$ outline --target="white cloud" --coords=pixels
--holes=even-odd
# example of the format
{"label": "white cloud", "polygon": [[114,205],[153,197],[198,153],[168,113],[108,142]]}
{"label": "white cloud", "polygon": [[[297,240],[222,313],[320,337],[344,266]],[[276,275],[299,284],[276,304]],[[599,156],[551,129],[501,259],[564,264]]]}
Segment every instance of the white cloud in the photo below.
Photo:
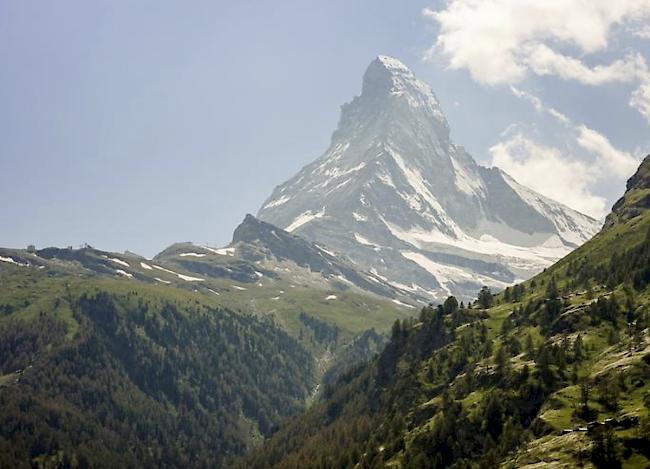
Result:
{"label": "white cloud", "polygon": [[517,97],[527,100],[535,109],[538,112],[544,112],[545,108],[540,98],[532,94],[513,86],[510,87],[512,93]]}
{"label": "white cloud", "polygon": [[[634,173],[639,163],[638,158],[630,153],[615,148],[606,136],[584,125],[577,125],[565,115],[548,106],[538,97],[511,85],[511,90],[514,95],[529,102],[537,112],[550,114],[567,129],[566,141],[569,146],[582,153],[582,159],[578,159],[577,155],[539,144],[516,130],[518,126],[512,126],[504,133],[505,139],[489,149],[493,159],[492,164],[502,168],[520,182],[553,199],[558,200],[575,209],[596,217],[603,216],[604,198],[594,195],[594,189],[598,182],[606,180],[610,183],[624,181]],[[553,178],[541,178],[539,174],[552,174]],[[514,133],[514,137],[506,137]],[[575,174],[574,179],[569,176]]]}
{"label": "white cloud", "polygon": [[645,83],[640,86],[633,94],[630,101],[630,105],[643,115],[650,124],[650,83]]}
{"label": "white cloud", "polygon": [[492,159],[492,164],[502,169],[520,183],[548,197],[561,202],[579,211],[598,218],[602,217],[606,212],[606,200],[592,193],[591,186],[597,181],[598,176],[589,165],[571,158],[564,157],[559,149],[538,144],[519,133],[495,145],[489,149]]}
{"label": "white cloud", "polygon": [[635,29],[632,29],[632,33],[636,36],[643,39],[650,39],[650,25],[641,25]]}
{"label": "white cloud", "polygon": [[440,52],[449,59],[450,67],[456,69],[467,68],[477,82],[489,84],[513,83],[522,79],[529,69],[556,73],[561,71],[574,78],[578,71],[586,71],[596,82],[608,79],[610,73],[621,79],[621,73],[635,73],[626,62],[615,62],[609,66],[591,69],[577,59],[564,56],[552,50],[548,45],[561,43],[578,48],[583,53],[592,53],[605,49],[613,26],[628,21],[638,20],[650,14],[650,0],[543,0],[449,0],[444,9],[437,11],[425,8],[424,15],[436,21],[440,26],[440,33],[431,53]]}
{"label": "white cloud", "polygon": [[[630,153],[615,148],[606,136],[584,125],[577,125],[566,116],[553,108],[548,107],[539,97],[511,85],[511,90],[514,95],[529,102],[538,113],[547,113],[571,130],[571,136],[577,145],[596,157],[601,173],[624,179],[632,175],[637,168],[639,163],[638,159]],[[643,98],[647,100],[645,104],[650,105],[650,85],[644,88],[649,94]]]}
{"label": "white cloud", "polygon": [[583,148],[596,156],[596,163],[601,176],[612,176],[619,179],[625,179],[630,177],[638,167],[639,163],[634,156],[627,152],[616,149],[605,136],[583,125],[578,127],[579,134],[576,142]]}
{"label": "white cloud", "polygon": [[622,59],[615,61],[608,65],[601,65],[590,68],[578,59],[557,53],[543,44],[537,44],[531,49],[526,62],[537,75],[554,75],[566,80],[573,80],[588,85],[600,85],[608,83],[615,83],[634,82],[638,80],[645,80],[648,75],[648,69],[644,58],[639,53],[630,53]]}
{"label": "white cloud", "polygon": [[510,88],[513,95],[529,102],[538,113],[547,113],[556,119],[556,120],[565,125],[572,125],[571,120],[566,115],[555,109],[544,104],[540,98],[524,90],[522,90],[512,85]]}
{"label": "white cloud", "polygon": [[[650,77],[646,61],[639,53],[631,52],[611,63],[591,66],[583,61],[582,56],[605,50],[609,45],[613,30],[620,25],[637,36],[650,37],[650,30],[646,21],[650,16],[650,0],[448,0],[441,10],[424,9],[423,14],[440,25],[437,41],[427,53],[429,57],[439,53],[446,58],[451,69],[467,69],[475,81],[489,85],[514,84],[524,79],[527,74],[549,75],[593,86],[609,83],[641,83],[641,88],[635,92],[631,105],[642,113],[649,123],[650,93],[646,92]],[[574,51],[571,55],[558,51],[560,47],[565,51]]]}

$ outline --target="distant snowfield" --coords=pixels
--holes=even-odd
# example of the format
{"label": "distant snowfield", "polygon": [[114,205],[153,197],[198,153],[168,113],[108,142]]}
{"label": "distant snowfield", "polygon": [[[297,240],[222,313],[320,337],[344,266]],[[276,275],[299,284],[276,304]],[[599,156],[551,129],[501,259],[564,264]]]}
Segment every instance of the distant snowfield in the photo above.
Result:
{"label": "distant snowfield", "polygon": [[202,278],[194,277],[178,273],[168,269],[162,267],[157,265],[153,265],[153,268],[157,269],[176,276],[180,279],[187,281],[204,281],[204,279]]}
{"label": "distant snowfield", "polygon": [[126,262],[120,259],[116,258],[108,258],[109,261],[125,267],[130,268],[130,265]]}
{"label": "distant snowfield", "polygon": [[480,282],[491,287],[504,288],[510,284],[508,283],[499,281],[493,278],[466,271],[460,268],[435,262],[421,253],[408,252],[402,252],[402,256],[416,263],[434,276],[448,296],[453,294],[451,287],[457,284],[466,282],[471,283]]}
{"label": "distant snowfield", "polygon": [[233,247],[216,248],[212,248],[205,246],[201,246],[205,249],[216,254],[226,256],[234,256],[235,252],[235,248]]}
{"label": "distant snowfield", "polygon": [[191,252],[187,253],[182,253],[178,255],[181,257],[197,257],[199,258],[204,257],[207,255],[204,253],[198,253]]}
{"label": "distant snowfield", "polygon": [[200,282],[204,281],[204,278],[194,277],[182,274],[177,274],[178,277],[183,280],[190,282]]}
{"label": "distant snowfield", "polygon": [[279,198],[279,199],[271,201],[264,206],[264,208],[270,208],[279,206],[289,201],[291,197],[284,195]]}
{"label": "distant snowfield", "polygon": [[29,264],[26,264],[15,261],[14,259],[10,257],[6,257],[0,256],[0,261],[3,262],[9,263],[20,266],[29,266]]}
{"label": "distant snowfield", "polygon": [[356,212],[353,212],[352,214],[355,220],[359,222],[363,222],[368,220],[368,217],[367,217]]}
{"label": "distant snowfield", "polygon": [[438,231],[427,231],[420,229],[414,229],[407,231],[389,223],[385,222],[391,233],[399,239],[410,244],[418,249],[427,250],[434,244],[453,247],[461,250],[493,256],[498,255],[506,260],[509,259],[516,264],[526,260],[526,266],[545,266],[569,253],[571,249],[561,243],[557,235],[550,236],[545,243],[537,246],[521,246],[505,243],[489,235],[482,235],[478,240],[463,233],[456,239],[445,235]]}
{"label": "distant snowfield", "polygon": [[322,218],[325,213],[324,207],[320,212],[314,213],[311,211],[307,211],[298,216],[290,225],[285,228],[285,231],[291,232],[302,226],[307,223],[311,222],[315,219]]}
{"label": "distant snowfield", "polygon": [[354,236],[357,242],[364,245],[373,247],[378,248],[379,248],[379,246],[371,242],[362,236],[357,233],[354,233]]}
{"label": "distant snowfield", "polygon": [[402,302],[396,299],[393,299],[392,302],[400,306],[405,307],[410,309],[414,309],[415,307],[415,306],[408,304]]}
{"label": "distant snowfield", "polygon": [[537,211],[551,219],[562,237],[569,242],[577,246],[581,245],[597,233],[594,226],[587,217],[574,210],[565,207],[561,207],[575,216],[568,218],[567,216],[561,217],[553,216],[559,212],[558,208],[560,204],[536,193],[518,183],[506,173],[502,172],[505,181],[525,202]]}
{"label": "distant snowfield", "polygon": [[324,248],[324,247],[317,245],[318,248],[325,253],[333,257],[336,257],[336,254],[333,252]]}

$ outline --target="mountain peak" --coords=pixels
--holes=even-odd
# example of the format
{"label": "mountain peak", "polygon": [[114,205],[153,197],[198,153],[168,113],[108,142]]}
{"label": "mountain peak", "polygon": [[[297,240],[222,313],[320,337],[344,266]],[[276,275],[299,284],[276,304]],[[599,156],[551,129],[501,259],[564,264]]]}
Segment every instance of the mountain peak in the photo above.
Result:
{"label": "mountain peak", "polygon": [[391,73],[408,74],[413,75],[410,69],[402,62],[398,59],[390,56],[384,55],[378,55],[374,62],[372,62],[382,66]]}
{"label": "mountain peak", "polygon": [[386,96],[406,98],[412,107],[429,106],[438,109],[439,104],[428,84],[418,80],[414,74],[404,63],[397,59],[386,55],[379,55],[367,68],[363,78],[362,96],[381,97]]}
{"label": "mountain peak", "polygon": [[499,288],[538,271],[583,242],[597,230],[595,221],[534,193],[499,173],[479,167],[470,155],[451,141],[448,123],[432,89],[399,60],[388,56],[379,56],[370,63],[364,75],[362,93],[343,106],[339,124],[325,153],[275,190],[259,211],[259,218],[346,256],[362,269],[372,271],[395,284],[407,286],[415,294],[433,299],[452,294],[470,299],[483,284]]}
{"label": "mountain peak", "polygon": [[277,236],[274,231],[276,228],[270,224],[262,221],[250,214],[246,214],[245,218],[239,226],[235,230],[233,234],[233,239],[231,244],[235,244],[239,242],[244,242],[248,243],[263,239],[273,234],[273,235]]}

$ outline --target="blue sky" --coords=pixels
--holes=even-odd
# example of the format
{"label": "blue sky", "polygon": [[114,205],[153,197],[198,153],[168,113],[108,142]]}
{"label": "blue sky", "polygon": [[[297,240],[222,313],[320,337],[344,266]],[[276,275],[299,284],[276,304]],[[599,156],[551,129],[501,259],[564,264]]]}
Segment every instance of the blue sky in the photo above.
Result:
{"label": "blue sky", "polygon": [[13,2],[0,0],[0,201],[0,246],[90,245],[107,250],[130,250],[151,256],[176,240],[225,245],[246,212],[254,213],[274,188],[324,151],[338,120],[339,106],[360,92],[361,75],[377,54],[397,56],[435,89],[451,124],[453,140],[467,148],[481,164],[500,163],[520,181],[579,209],[601,216],[622,191],[630,169],[650,148],[650,84],[645,61],[650,55],[649,2],[623,0],[615,8],[594,0],[594,12],[579,12],[585,20],[576,26],[557,16],[557,5],[570,17],[578,0],[549,1],[539,8],[532,0],[487,0],[489,14],[471,0],[401,2],[380,0],[206,2],[110,1]]}

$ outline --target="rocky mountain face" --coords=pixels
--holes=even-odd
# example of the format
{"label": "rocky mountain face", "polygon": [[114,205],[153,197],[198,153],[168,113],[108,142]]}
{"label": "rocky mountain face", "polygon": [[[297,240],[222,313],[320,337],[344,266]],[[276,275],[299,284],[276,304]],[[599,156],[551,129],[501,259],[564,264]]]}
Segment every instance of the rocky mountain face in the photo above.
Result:
{"label": "rocky mountain face", "polygon": [[650,155],[648,155],[641,164],[636,173],[628,180],[625,194],[613,205],[612,212],[608,216],[605,223],[605,227],[607,228],[636,217],[649,210],[650,210]]}
{"label": "rocky mountain face", "polygon": [[502,287],[532,275],[589,239],[600,228],[597,221],[523,187],[501,170],[479,166],[465,150],[452,142],[448,123],[435,96],[428,85],[417,79],[405,65],[393,58],[380,56],[370,64],[364,76],[361,95],[342,107],[340,122],[325,153],[275,190],[259,211],[259,218],[344,255],[358,265],[415,297],[439,300],[450,294],[465,298],[473,297],[481,285]]}
{"label": "rocky mountain face", "polygon": [[270,269],[279,262],[288,262],[298,267],[323,277],[332,287],[343,290],[351,288],[389,298],[399,302],[398,298],[408,297],[408,293],[391,285],[372,273],[357,270],[356,266],[321,247],[300,237],[255,218],[251,215],[247,215],[244,220],[233,233],[233,240],[229,248],[238,253],[241,258],[252,263],[265,266]]}

